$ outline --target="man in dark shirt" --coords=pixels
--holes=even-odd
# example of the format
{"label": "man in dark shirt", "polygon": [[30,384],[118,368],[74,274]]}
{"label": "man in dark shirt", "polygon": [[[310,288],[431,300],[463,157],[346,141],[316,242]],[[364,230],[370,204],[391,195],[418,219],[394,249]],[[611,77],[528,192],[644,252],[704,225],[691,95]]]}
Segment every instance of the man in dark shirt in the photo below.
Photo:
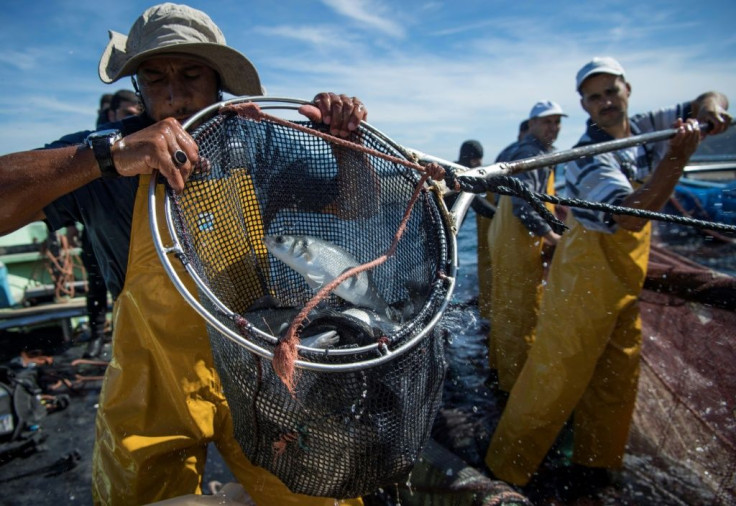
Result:
{"label": "man in dark shirt", "polygon": [[[86,304],[88,320],[88,340],[86,349],[83,355],[84,358],[96,358],[101,354],[104,342],[105,328],[107,323],[108,293],[104,278],[93,251],[87,228],[82,229],[81,235],[76,236],[77,228],[73,225],[66,230],[73,232],[81,248],[81,258],[87,274],[87,283]],[[139,100],[132,90],[121,89],[111,96],[104,111],[99,114],[97,125],[98,130],[103,125],[119,121],[126,117],[136,115],[142,112]]]}

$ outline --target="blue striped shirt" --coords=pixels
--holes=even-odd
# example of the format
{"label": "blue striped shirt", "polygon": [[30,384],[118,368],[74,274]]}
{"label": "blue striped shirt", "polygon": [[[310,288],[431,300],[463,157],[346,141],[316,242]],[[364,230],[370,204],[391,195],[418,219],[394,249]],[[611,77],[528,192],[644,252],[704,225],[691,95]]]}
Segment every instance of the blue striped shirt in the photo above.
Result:
{"label": "blue striped shirt", "polygon": [[[666,140],[646,145],[641,145],[579,159],[568,163],[565,168],[566,192],[569,197],[589,201],[618,205],[634,191],[634,187],[644,182],[665,156],[670,142]],[[677,118],[687,118],[690,112],[690,103],[684,103],[676,106],[630,117],[631,131],[633,135],[671,128]],[[572,212],[575,218],[587,229],[607,233],[615,233],[617,226],[611,214],[607,212],[573,208]],[[588,120],[587,129],[576,147],[608,141],[613,139],[610,135]]]}
{"label": "blue striped shirt", "polygon": [[[498,161],[514,161],[533,157],[553,151],[554,147],[545,147],[533,134],[529,134],[521,140],[507,147],[498,157]],[[518,197],[511,197],[512,201],[513,213],[531,233],[537,236],[545,236],[551,229],[547,223],[532,207],[526,200]],[[523,182],[532,192],[546,193],[548,180],[551,173],[550,168],[544,167],[539,169],[522,172],[513,176]]]}

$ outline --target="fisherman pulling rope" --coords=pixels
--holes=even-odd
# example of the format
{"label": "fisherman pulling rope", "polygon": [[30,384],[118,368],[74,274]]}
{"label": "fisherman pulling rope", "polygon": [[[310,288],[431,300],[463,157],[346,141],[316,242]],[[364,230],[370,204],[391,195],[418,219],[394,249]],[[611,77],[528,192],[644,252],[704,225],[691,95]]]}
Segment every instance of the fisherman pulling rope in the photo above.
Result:
{"label": "fisherman pulling rope", "polygon": [[[445,181],[451,190],[480,194],[491,192],[525,199],[556,233],[561,234],[568,228],[543,205],[543,201],[567,206],[680,224],[698,228],[728,232],[736,232],[736,226],[699,220],[684,216],[671,215],[658,212],[562,197],[532,191],[517,179],[509,175],[479,176],[460,174],[450,165],[443,167],[436,162],[422,164],[384,153],[348,139],[339,138],[311,127],[295,123],[264,112],[256,103],[246,103],[222,106],[217,113],[224,115],[238,115],[257,122],[266,121],[299,131],[343,147],[392,162],[420,172],[424,174],[417,185],[415,193],[408,205],[400,226],[390,247],[384,255],[348,270],[324,285],[295,317],[287,332],[280,340],[275,352],[273,367],[289,391],[293,394],[295,385],[295,362],[298,358],[299,334],[310,312],[347,279],[374,268],[384,262],[393,254],[416,200],[417,193],[430,178],[436,181]],[[501,174],[529,170],[555,162],[567,161],[595,153],[603,152],[653,141],[671,138],[678,130],[670,129],[638,136],[546,155],[524,160],[495,164]],[[484,168],[493,174],[493,169]],[[702,129],[707,130],[707,124]]]}

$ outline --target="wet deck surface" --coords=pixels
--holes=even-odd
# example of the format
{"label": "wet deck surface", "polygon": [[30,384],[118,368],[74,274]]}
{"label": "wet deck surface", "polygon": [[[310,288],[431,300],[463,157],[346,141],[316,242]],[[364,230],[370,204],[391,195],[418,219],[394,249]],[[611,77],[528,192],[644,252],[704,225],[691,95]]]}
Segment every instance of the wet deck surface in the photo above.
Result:
{"label": "wet deck surface", "polygon": [[[96,377],[104,368],[89,365],[71,366],[73,361],[82,357],[86,344],[65,342],[60,328],[50,327],[36,330],[28,334],[13,332],[0,332],[1,364],[18,368],[21,349],[53,358],[53,364],[37,365],[40,384],[46,387],[61,380],[56,389],[43,388],[44,392],[50,392],[58,397],[68,395],[69,403],[66,408],[49,412],[40,422],[35,437],[40,443],[29,447],[27,451],[0,464],[0,485],[2,492],[0,503],[11,506],[42,505],[92,504],[91,489],[92,452],[94,443],[94,423],[101,381],[77,381],[75,373]],[[213,447],[206,469],[205,483],[214,480],[225,482],[232,481],[232,476]],[[102,358],[109,356],[109,344],[106,344]]]}
{"label": "wet deck surface", "polygon": [[[91,480],[91,461],[94,436],[94,420],[101,381],[71,383],[72,388],[60,382],[58,389],[43,388],[45,393],[52,392],[56,396],[68,395],[69,403],[66,408],[50,412],[41,420],[35,438],[42,440],[38,445],[32,446],[22,455],[0,464],[0,476],[5,504],[18,505],[43,504],[91,504],[90,484]],[[73,381],[71,362],[81,357],[86,345],[71,346],[65,342],[60,329],[48,327],[25,334],[18,332],[5,332],[0,335],[0,341],[3,352],[3,364],[9,365],[21,373],[18,357],[23,349],[39,355],[53,357],[53,363],[35,366],[41,384],[53,383],[53,375]]]}

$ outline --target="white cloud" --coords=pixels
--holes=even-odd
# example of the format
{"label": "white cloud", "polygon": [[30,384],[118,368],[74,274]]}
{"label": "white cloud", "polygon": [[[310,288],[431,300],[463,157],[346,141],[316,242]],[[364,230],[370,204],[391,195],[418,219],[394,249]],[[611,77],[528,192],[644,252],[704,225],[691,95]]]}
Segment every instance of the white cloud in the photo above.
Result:
{"label": "white cloud", "polygon": [[309,45],[313,50],[322,52],[338,50],[344,52],[355,46],[353,38],[348,35],[344,35],[340,37],[335,37],[335,30],[328,25],[319,26],[315,25],[306,26],[302,25],[279,25],[267,27],[258,27],[254,29],[254,32],[274,38],[278,38],[305,44]]}
{"label": "white cloud", "polygon": [[360,26],[367,26],[375,29],[389,36],[400,38],[404,36],[405,32],[401,24],[387,16],[383,17],[380,14],[385,11],[384,6],[378,2],[367,0],[321,0],[324,4],[331,8],[337,13],[358,22]]}
{"label": "white cloud", "polygon": [[[298,83],[283,81],[271,90],[283,96],[311,94],[322,89],[332,89],[356,94],[364,100],[370,110],[369,121],[398,142],[443,158],[455,159],[460,144],[467,138],[479,138],[486,148],[486,161],[490,162],[503,147],[514,138],[518,123],[527,116],[532,104],[540,99],[551,99],[560,103],[570,117],[565,119],[557,144],[562,150],[573,146],[581,135],[587,118],[579,105],[579,98],[574,89],[574,76],[579,67],[592,56],[585,49],[572,45],[564,50],[565,59],[552,60],[547,53],[555,49],[538,51],[535,58],[533,48],[518,47],[524,66],[510,56],[490,60],[484,52],[452,59],[427,54],[364,58],[357,61],[327,61],[315,63],[282,59],[278,66],[285,74],[289,68],[302,77]],[[695,98],[700,92],[713,88],[726,92],[736,91],[736,78],[730,69],[718,70],[715,65],[690,61],[686,52],[668,59],[653,60],[647,52],[628,54],[624,62],[633,85],[631,113],[640,112]]]}
{"label": "white cloud", "polygon": [[302,26],[294,26],[280,25],[278,26],[257,28],[256,31],[268,35],[286,38],[308,43],[316,46],[331,45],[335,44],[334,37],[330,37],[329,28],[312,26],[308,27]]}
{"label": "white cloud", "polygon": [[29,71],[33,69],[37,66],[39,59],[39,51],[31,48],[24,51],[17,51],[9,50],[0,52],[0,63],[12,67],[22,71]]}

